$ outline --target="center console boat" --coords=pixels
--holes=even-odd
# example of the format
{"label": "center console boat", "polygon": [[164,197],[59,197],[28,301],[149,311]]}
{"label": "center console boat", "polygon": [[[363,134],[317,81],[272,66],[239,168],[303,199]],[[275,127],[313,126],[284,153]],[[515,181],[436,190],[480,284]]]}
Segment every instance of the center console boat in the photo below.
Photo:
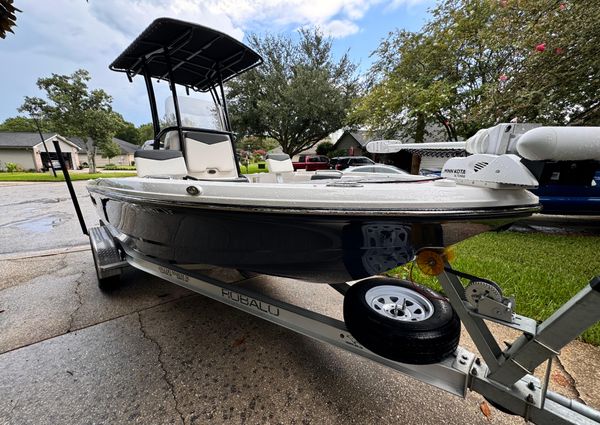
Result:
{"label": "center console boat", "polygon": [[[508,170],[486,179],[474,179],[467,184],[453,179],[406,175],[371,177],[354,177],[334,172],[294,172],[288,155],[272,155],[267,159],[268,173],[241,175],[228,115],[223,84],[228,80],[261,64],[262,58],[248,47],[225,34],[194,24],[163,18],[152,23],[109,67],[125,74],[130,79],[140,75],[146,82],[155,135],[150,149],[137,151],[135,155],[138,177],[97,179],[87,185],[101,221],[127,250],[185,268],[206,264],[317,282],[333,283],[372,276],[409,262],[423,248],[443,248],[484,231],[500,228],[539,210],[538,198],[525,189],[538,184],[530,172],[512,157],[502,158]],[[173,103],[160,120],[152,80],[165,80],[169,85]],[[186,90],[210,93],[214,102],[208,106],[177,94],[177,85]]]}

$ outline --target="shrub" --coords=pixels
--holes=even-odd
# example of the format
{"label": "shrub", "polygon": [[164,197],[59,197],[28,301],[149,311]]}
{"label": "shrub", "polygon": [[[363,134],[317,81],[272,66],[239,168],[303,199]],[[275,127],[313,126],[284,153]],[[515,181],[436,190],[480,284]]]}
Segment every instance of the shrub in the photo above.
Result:
{"label": "shrub", "polygon": [[329,142],[323,142],[317,146],[316,153],[319,155],[327,155],[332,151],[334,146],[333,143]]}
{"label": "shrub", "polygon": [[13,162],[7,162],[6,164],[6,168],[7,172],[15,172],[22,171],[22,167],[19,165]]}
{"label": "shrub", "polygon": [[136,170],[136,167],[134,166],[124,165],[106,164],[108,165],[104,166],[104,170]]}
{"label": "shrub", "polygon": [[330,159],[331,158],[342,156],[347,156],[347,151],[344,149],[341,149],[337,150],[333,150],[328,152],[327,155]]}

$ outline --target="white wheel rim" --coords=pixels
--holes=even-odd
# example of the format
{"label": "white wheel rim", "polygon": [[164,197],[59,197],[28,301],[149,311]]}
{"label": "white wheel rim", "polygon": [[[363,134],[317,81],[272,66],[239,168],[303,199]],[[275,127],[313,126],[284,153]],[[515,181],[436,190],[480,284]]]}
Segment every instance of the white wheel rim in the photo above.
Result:
{"label": "white wheel rim", "polygon": [[369,289],[365,295],[365,299],[370,308],[379,314],[390,319],[409,322],[419,322],[428,319],[433,315],[434,309],[433,305],[430,300],[420,293],[412,289],[396,286],[386,285],[382,285]]}

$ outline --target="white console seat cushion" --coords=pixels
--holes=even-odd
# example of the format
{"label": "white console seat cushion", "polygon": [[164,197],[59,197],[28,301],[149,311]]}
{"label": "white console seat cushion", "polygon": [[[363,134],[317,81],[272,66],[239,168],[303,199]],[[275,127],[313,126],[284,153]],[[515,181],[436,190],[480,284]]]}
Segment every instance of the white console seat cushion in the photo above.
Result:
{"label": "white console seat cushion", "polygon": [[188,174],[184,158],[180,151],[154,150],[140,151],[135,152],[135,160],[138,177],[155,176],[184,176]]}
{"label": "white console seat cushion", "polygon": [[230,139],[228,135],[196,132],[192,133],[188,132],[185,138],[185,153],[189,174],[195,177],[208,178],[236,178],[238,177],[234,154]]}
{"label": "white console seat cushion", "polygon": [[285,154],[271,154],[267,156],[266,162],[268,170],[272,173],[286,173],[294,171],[293,165],[289,155]]}

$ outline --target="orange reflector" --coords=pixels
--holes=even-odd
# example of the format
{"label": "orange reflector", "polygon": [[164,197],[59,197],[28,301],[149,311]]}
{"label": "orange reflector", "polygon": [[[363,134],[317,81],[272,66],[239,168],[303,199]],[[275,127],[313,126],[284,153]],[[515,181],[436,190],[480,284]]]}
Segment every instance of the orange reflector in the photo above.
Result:
{"label": "orange reflector", "polygon": [[422,273],[431,276],[436,276],[443,272],[445,262],[453,261],[456,257],[454,248],[450,247],[445,249],[423,249],[417,254],[416,261],[417,265]]}

